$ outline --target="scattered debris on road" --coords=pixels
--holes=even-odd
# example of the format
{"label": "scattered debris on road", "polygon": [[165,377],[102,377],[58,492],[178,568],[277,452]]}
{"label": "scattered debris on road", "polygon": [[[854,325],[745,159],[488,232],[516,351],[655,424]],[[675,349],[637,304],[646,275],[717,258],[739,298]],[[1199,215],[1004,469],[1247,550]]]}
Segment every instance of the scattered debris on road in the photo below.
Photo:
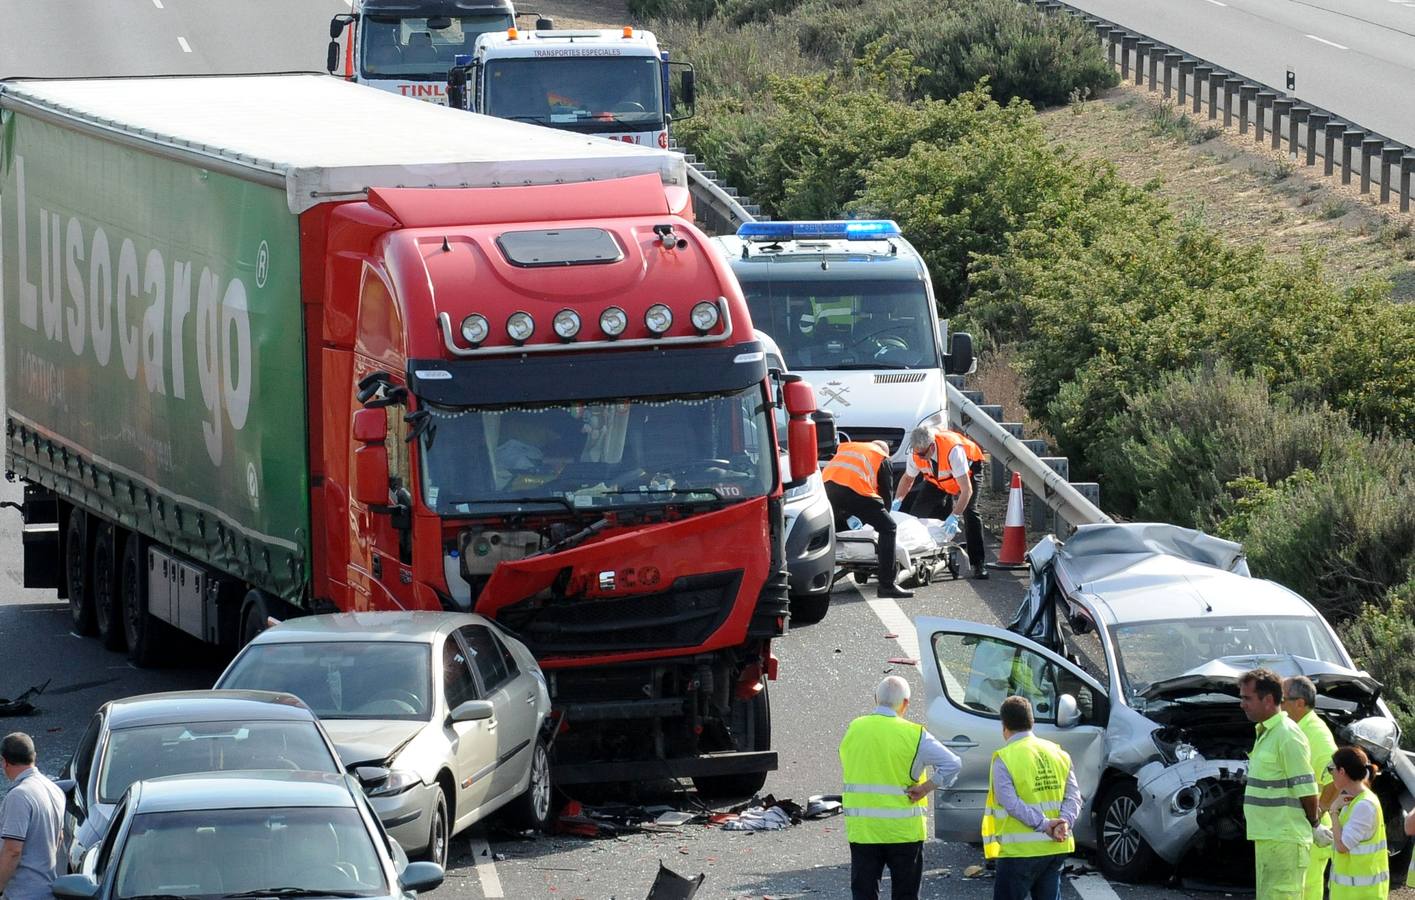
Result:
{"label": "scattered debris on road", "polygon": [[21,716],[33,714],[37,710],[31,701],[43,693],[52,679],[46,681],[41,685],[32,686],[12,700],[8,698],[0,698],[0,716]]}
{"label": "scattered debris on road", "polygon": [[666,867],[660,859],[659,870],[646,900],[692,900],[706,879],[706,873],[701,873],[693,878],[687,878]]}

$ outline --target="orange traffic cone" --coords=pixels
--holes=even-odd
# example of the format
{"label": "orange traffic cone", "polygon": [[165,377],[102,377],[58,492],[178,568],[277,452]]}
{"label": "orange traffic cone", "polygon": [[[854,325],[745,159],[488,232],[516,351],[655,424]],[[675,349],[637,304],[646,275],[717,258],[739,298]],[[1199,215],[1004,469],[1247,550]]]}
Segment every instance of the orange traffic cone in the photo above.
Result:
{"label": "orange traffic cone", "polygon": [[990,567],[1004,569],[1023,569],[1028,566],[1025,559],[1026,547],[1026,535],[1023,510],[1023,491],[1020,473],[1014,472],[1012,477],[1003,531],[1003,540],[997,559]]}

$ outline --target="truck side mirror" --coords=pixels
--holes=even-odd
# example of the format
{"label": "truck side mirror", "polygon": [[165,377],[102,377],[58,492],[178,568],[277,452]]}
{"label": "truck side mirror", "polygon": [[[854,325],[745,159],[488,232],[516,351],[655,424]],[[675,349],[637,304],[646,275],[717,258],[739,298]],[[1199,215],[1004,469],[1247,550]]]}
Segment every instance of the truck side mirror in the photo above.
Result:
{"label": "truck side mirror", "polygon": [[334,74],[339,62],[340,49],[340,45],[337,40],[332,40],[328,45],[327,53],[326,68],[330,74]]}
{"label": "truck side mirror", "polygon": [[387,506],[389,499],[389,458],[385,443],[388,429],[386,413],[381,409],[360,409],[353,413],[353,440],[360,445],[354,452],[353,494],[355,501],[370,506]]}
{"label": "truck side mirror", "polygon": [[965,375],[972,373],[977,365],[973,349],[973,340],[971,334],[964,332],[955,332],[950,336],[949,349],[945,359],[945,374]]}
{"label": "truck side mirror", "polygon": [[353,417],[353,438],[357,443],[383,445],[387,437],[387,414],[381,409],[361,409],[355,411]]}
{"label": "truck side mirror", "polygon": [[788,441],[791,482],[801,481],[817,471],[819,451],[816,424],[812,417],[816,410],[815,396],[812,387],[798,375],[788,373],[782,376],[785,405],[789,416],[788,429]]}
{"label": "truck side mirror", "polygon": [[535,24],[535,30],[540,31],[549,31],[555,29],[555,24],[553,18],[541,16],[537,18]]}
{"label": "truck side mirror", "polygon": [[332,40],[336,40],[340,38],[344,30],[349,23],[350,19],[342,15],[337,15],[331,19],[329,30],[329,35]]}

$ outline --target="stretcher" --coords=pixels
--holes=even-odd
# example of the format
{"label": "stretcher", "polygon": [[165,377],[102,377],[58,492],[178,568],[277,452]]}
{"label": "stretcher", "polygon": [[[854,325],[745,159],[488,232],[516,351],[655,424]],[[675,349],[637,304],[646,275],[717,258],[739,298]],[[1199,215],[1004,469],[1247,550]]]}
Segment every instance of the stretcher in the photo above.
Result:
{"label": "stretcher", "polygon": [[[916,517],[896,510],[890,514],[896,523],[896,566],[899,582],[910,580],[914,586],[928,585],[944,568],[955,580],[960,578],[962,551],[955,541],[958,532],[956,527],[945,524],[944,520]],[[834,583],[852,574],[856,583],[864,583],[877,570],[877,532],[866,524],[858,529],[836,532]]]}

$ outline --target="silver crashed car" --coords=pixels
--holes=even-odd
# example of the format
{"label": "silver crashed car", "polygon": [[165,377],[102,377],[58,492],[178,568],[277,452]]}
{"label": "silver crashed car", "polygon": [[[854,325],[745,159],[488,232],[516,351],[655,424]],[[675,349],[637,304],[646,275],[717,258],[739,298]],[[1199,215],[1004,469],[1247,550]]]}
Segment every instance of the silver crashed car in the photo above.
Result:
{"label": "silver crashed car", "polygon": [[319,717],[350,773],[357,775],[385,829],[407,852],[446,866],[450,837],[502,808],[518,827],[545,829],[551,817],[549,694],[544,676],[528,649],[488,620],[473,614],[434,612],[371,612],[311,616],[289,620],[261,633],[238,654],[218,680],[216,687],[282,691],[299,697]]}
{"label": "silver crashed car", "polygon": [[1240,545],[1167,524],[1085,525],[1063,544],[1049,535],[1030,552],[1031,582],[1017,618],[1007,629],[928,616],[916,619],[930,730],[964,759],[956,783],[936,795],[936,834],[942,839],[978,842],[991,754],[1003,743],[997,709],[1008,694],[1028,696],[1035,710],[1037,734],[1061,744],[1071,755],[1085,804],[1075,830],[1078,843],[1096,849],[1100,867],[1113,880],[1137,881],[1165,864],[1216,873],[1245,851],[1242,793],[1254,731],[1237,704],[1237,680],[1257,666],[1312,678],[1319,691],[1317,709],[1340,744],[1360,744],[1383,768],[1374,785],[1386,812],[1392,881],[1404,881],[1412,848],[1399,821],[1415,804],[1415,765],[1399,745],[1399,729],[1380,697],[1380,684],[1356,667],[1332,628],[1306,600],[1274,582],[1249,577]]}

